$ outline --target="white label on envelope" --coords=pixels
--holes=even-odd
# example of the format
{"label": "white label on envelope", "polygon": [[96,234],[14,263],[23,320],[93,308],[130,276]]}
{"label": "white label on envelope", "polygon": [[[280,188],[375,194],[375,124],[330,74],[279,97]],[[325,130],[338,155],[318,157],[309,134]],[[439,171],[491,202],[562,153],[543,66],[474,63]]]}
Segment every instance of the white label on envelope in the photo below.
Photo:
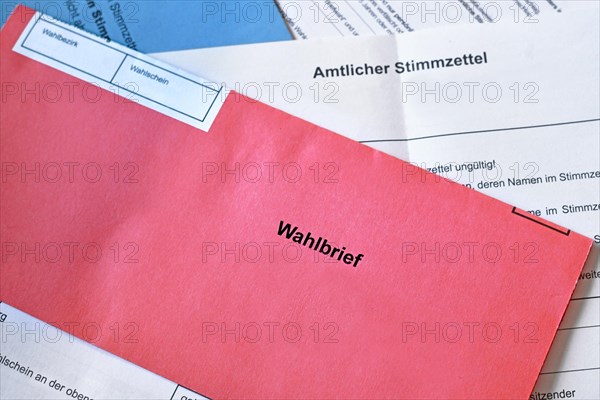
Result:
{"label": "white label on envelope", "polygon": [[[226,95],[222,86],[204,80],[152,59],[130,49],[80,30],[41,14],[37,12],[17,42],[13,50],[52,67],[68,73],[89,83],[107,90],[118,96],[138,103],[207,132],[215,119]],[[98,101],[104,92],[85,88],[83,92],[90,101]],[[57,95],[53,90],[51,96]]]}

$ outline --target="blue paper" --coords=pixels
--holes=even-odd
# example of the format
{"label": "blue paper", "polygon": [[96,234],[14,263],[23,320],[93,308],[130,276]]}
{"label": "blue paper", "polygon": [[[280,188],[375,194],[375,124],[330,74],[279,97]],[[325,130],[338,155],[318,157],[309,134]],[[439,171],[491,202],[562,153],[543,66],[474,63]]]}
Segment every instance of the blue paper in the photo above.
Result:
{"label": "blue paper", "polygon": [[292,38],[273,0],[222,0],[218,1],[196,0],[158,0],[22,0],[22,1],[1,1],[0,22],[2,26],[16,6],[22,4],[60,20],[139,51],[149,53],[262,42],[288,40]]}

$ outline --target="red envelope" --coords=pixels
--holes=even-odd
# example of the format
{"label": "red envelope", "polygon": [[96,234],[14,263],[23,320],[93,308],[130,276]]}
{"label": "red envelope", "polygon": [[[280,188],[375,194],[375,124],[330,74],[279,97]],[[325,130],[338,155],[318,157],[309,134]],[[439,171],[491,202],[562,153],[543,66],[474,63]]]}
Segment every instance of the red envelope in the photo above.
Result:
{"label": "red envelope", "polygon": [[[94,97],[80,89],[87,83],[12,50],[31,17],[21,18],[18,11],[2,30],[1,209],[1,300],[156,373],[206,395],[218,398],[436,398],[451,399],[528,398],[592,244],[592,240],[265,105],[232,93],[228,95],[208,132],[106,91]],[[79,39],[53,37],[59,46],[83,45],[90,37],[82,33]],[[55,86],[76,88],[56,97]],[[153,66],[175,71],[157,62]]]}

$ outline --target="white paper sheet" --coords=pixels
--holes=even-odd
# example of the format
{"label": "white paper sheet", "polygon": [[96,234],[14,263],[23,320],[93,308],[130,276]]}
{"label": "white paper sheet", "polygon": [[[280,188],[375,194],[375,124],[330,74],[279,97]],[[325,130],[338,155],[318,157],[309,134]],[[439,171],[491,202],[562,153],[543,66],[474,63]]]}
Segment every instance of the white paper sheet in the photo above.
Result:
{"label": "white paper sheet", "polygon": [[437,26],[463,24],[474,24],[508,22],[519,24],[529,24],[536,23],[550,14],[568,13],[574,6],[572,1],[560,0],[427,0],[276,0],[290,30],[296,39],[310,39],[328,37],[400,34]]}
{"label": "white paper sheet", "polygon": [[94,321],[68,323],[58,327],[41,321],[4,303],[0,303],[0,398],[8,400],[19,399],[53,399],[99,400],[103,399],[118,400],[126,399],[145,400],[202,400],[206,398],[201,395],[102,350],[72,335],[75,330],[83,332],[92,343],[103,335],[109,335],[113,340],[126,343],[137,340],[137,331],[133,322],[125,322],[104,328]]}

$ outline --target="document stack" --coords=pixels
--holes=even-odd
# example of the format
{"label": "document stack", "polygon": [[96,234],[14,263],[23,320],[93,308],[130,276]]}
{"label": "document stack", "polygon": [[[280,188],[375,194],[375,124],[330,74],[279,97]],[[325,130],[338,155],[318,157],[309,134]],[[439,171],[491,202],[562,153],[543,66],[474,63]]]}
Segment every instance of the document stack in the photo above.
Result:
{"label": "document stack", "polygon": [[0,44],[0,400],[370,399],[556,399],[600,399],[600,7],[598,0],[472,1],[346,0],[31,1],[2,2]]}

